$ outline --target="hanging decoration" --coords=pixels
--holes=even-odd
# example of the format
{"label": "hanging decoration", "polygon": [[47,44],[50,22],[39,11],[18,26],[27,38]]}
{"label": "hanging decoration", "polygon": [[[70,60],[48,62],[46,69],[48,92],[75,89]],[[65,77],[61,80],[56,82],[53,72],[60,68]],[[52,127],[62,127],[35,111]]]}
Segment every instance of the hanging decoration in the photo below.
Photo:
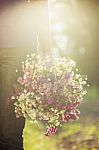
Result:
{"label": "hanging decoration", "polygon": [[[87,76],[85,75],[81,75],[76,67],[76,65],[75,61],[71,60],[67,60],[66,58],[54,58],[50,56],[44,58],[40,58],[38,46],[37,48],[37,54],[32,54],[27,56],[26,60],[22,62],[22,74],[23,75],[18,78],[17,83],[15,87],[14,92],[11,98],[14,102],[16,117],[20,117],[23,116],[26,118],[30,118],[30,119],[33,123],[37,123],[44,122],[45,128],[45,136],[49,136],[57,132],[58,129],[65,123],[78,119],[80,114],[79,110],[77,108],[78,105],[80,105],[86,93],[86,86]],[[39,43],[38,40],[38,36],[37,39],[37,43]]]}
{"label": "hanging decoration", "polygon": [[22,71],[23,75],[18,78],[18,83],[15,89],[14,96],[13,94],[12,98],[14,101],[16,117],[20,117],[23,116],[26,118],[30,118],[30,119],[33,123],[41,121],[45,123],[46,127],[46,131],[45,135],[50,135],[56,132],[58,128],[62,126],[63,124],[68,122],[74,120],[78,119],[80,114],[76,107],[81,103],[86,92],[85,88],[87,77],[78,73],[77,74],[76,64],[75,62],[71,60],[67,60],[64,58],[59,58],[53,59],[50,57],[46,57],[45,59],[41,59],[40,55],[33,54],[30,56],[28,55],[26,60],[22,64]]}

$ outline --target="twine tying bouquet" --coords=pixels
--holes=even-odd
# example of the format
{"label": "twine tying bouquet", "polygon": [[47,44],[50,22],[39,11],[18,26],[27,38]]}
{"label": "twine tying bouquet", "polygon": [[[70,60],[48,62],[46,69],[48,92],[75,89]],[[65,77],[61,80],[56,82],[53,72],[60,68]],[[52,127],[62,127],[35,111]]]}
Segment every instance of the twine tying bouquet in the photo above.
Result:
{"label": "twine tying bouquet", "polygon": [[47,136],[54,134],[57,130],[60,127],[65,123],[78,119],[80,114],[76,107],[82,103],[83,97],[86,93],[85,87],[86,85],[87,76],[85,75],[81,75],[78,73],[78,69],[76,67],[76,63],[72,60],[67,60],[64,58],[60,58],[52,59],[51,57],[47,57],[43,60],[39,55],[35,54],[31,54],[30,56],[28,55],[26,60],[22,63],[22,76],[19,77],[17,85],[15,87],[15,91],[12,97],[14,101],[16,117],[20,117],[23,116],[26,118],[30,118],[31,121],[35,123],[39,121],[43,121],[44,122],[46,127],[46,131],[44,134]]}

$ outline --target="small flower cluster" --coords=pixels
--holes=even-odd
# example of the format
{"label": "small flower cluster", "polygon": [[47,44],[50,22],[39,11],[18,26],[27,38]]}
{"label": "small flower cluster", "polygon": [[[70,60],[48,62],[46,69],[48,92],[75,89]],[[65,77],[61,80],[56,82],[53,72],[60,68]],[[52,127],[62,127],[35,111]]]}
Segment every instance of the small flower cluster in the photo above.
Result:
{"label": "small flower cluster", "polygon": [[15,112],[17,117],[23,116],[27,118],[28,116],[31,120],[31,121],[35,123],[39,121],[43,121],[45,124],[47,129],[45,135],[50,136],[48,135],[54,134],[57,130],[59,126],[60,128],[63,124],[79,118],[80,112],[75,108],[82,102],[83,98],[83,97],[86,93],[85,87],[87,78],[86,75],[81,75],[78,73],[78,69],[76,67],[76,63],[72,60],[67,60],[64,58],[60,58],[52,59],[51,57],[47,57],[43,60],[39,55],[33,54],[29,55],[31,56],[28,55],[26,60],[22,63],[22,76],[18,78],[18,83],[15,90],[16,91],[14,95],[12,97],[15,101],[14,106],[15,104]]}

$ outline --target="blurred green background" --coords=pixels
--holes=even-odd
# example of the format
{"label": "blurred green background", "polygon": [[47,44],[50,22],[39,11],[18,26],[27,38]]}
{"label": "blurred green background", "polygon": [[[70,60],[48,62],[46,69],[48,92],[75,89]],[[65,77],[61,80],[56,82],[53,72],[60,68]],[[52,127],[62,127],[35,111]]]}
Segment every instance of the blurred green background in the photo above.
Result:
{"label": "blurred green background", "polygon": [[88,75],[88,84],[91,86],[87,90],[87,95],[86,95],[82,104],[79,108],[81,112],[80,119],[77,121],[64,125],[57,134],[51,137],[45,137],[43,134],[44,128],[43,130],[43,125],[39,124],[40,125],[33,125],[27,120],[26,126],[24,132],[24,138],[25,150],[40,150],[38,149],[45,150],[99,150],[99,40],[99,29],[98,31],[99,25],[99,1],[97,0],[59,0],[54,1],[49,1],[51,17],[51,44],[53,57],[61,56],[74,59],[76,62],[80,72]]}

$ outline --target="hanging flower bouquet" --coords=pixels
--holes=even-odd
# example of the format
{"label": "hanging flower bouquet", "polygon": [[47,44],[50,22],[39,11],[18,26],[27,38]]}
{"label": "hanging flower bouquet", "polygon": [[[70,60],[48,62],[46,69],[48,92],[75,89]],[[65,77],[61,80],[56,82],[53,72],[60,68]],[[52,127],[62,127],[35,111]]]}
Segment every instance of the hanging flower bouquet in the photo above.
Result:
{"label": "hanging flower bouquet", "polygon": [[14,106],[15,104],[15,109],[16,117],[24,116],[25,118],[29,117],[33,123],[34,122],[42,121],[45,123],[46,127],[46,131],[45,135],[48,136],[55,133],[57,130],[59,126],[60,128],[63,124],[73,120],[75,120],[79,118],[80,112],[75,108],[82,102],[83,98],[83,97],[86,93],[85,87],[87,78],[85,75],[82,75],[78,74],[75,62],[71,60],[67,60],[64,58],[59,58],[53,59],[50,57],[46,57],[45,59],[41,59],[40,55],[32,54],[31,56],[27,56],[27,59],[23,62],[22,63],[22,71],[23,75],[22,76],[18,78],[18,83],[15,89],[15,93],[12,97],[15,101]]}

